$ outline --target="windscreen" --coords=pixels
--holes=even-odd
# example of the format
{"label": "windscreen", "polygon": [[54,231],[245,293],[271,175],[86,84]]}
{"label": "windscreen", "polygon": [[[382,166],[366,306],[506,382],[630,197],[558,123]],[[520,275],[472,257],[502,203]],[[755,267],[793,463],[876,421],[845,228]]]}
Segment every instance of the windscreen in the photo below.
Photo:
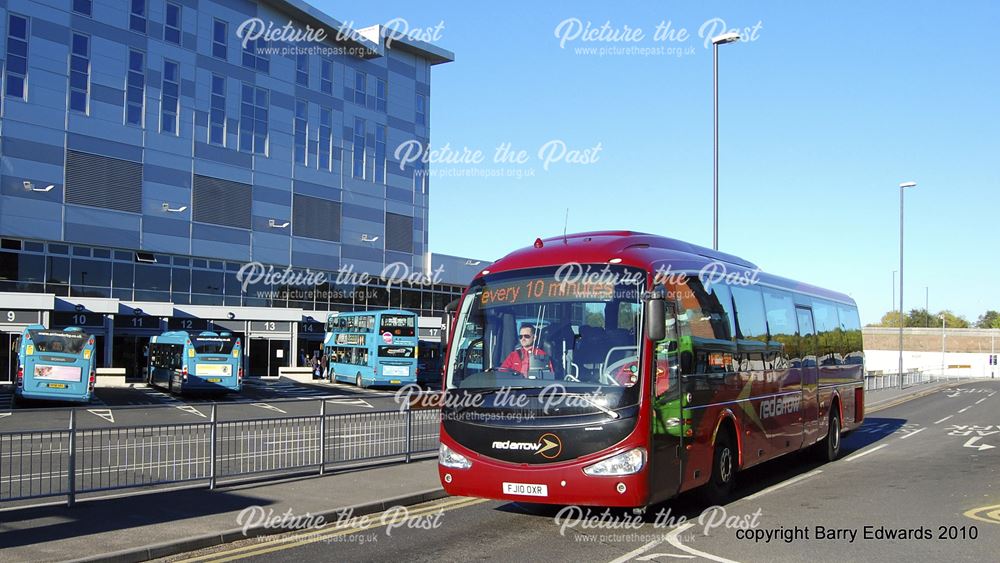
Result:
{"label": "windscreen", "polygon": [[69,332],[42,330],[29,330],[28,334],[37,352],[46,353],[55,353],[80,354],[83,350],[90,338],[89,334],[82,332]]}
{"label": "windscreen", "polygon": [[604,393],[610,395],[608,404],[630,404],[638,401],[641,296],[646,277],[641,270],[600,265],[586,269],[592,276],[567,276],[564,269],[549,269],[480,278],[469,290],[456,320],[456,331],[449,354],[447,383],[449,389],[543,388],[557,383],[572,393]]}
{"label": "windscreen", "polygon": [[233,337],[203,337],[199,336],[191,338],[191,343],[195,350],[196,354],[230,354],[235,345],[237,339]]}
{"label": "windscreen", "polygon": [[395,336],[407,336],[411,337],[415,335],[415,316],[411,315],[386,314],[381,316],[380,333],[388,332]]}

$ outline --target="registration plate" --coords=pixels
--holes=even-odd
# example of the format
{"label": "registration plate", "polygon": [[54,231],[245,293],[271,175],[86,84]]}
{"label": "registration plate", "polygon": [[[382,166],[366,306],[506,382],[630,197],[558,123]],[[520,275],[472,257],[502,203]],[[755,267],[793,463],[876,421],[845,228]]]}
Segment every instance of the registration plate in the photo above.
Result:
{"label": "registration plate", "polygon": [[547,485],[503,482],[503,490],[504,494],[513,495],[543,497],[547,497]]}
{"label": "registration plate", "polygon": [[60,389],[64,389],[67,388],[67,384],[55,383],[51,383],[47,384],[48,388]]}
{"label": "registration plate", "polygon": [[401,384],[401,381],[399,380],[390,380],[390,384]]}
{"label": "registration plate", "polygon": [[208,378],[207,381],[211,383],[218,383],[222,381],[222,379],[220,378]]}

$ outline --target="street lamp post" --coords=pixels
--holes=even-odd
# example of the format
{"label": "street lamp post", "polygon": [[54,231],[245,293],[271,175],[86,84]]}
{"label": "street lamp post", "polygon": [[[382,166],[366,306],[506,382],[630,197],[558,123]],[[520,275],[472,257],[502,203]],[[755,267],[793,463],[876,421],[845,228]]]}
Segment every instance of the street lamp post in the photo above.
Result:
{"label": "street lamp post", "polygon": [[896,276],[899,270],[894,270],[892,273],[892,306],[890,311],[895,309],[896,305]]}
{"label": "street lamp post", "polygon": [[909,181],[899,184],[900,192],[900,250],[899,283],[900,287],[899,304],[899,368],[900,389],[904,388],[903,387],[903,316],[904,274],[903,261],[904,221],[904,189],[909,188],[916,187],[916,182]]}
{"label": "street lamp post", "polygon": [[718,74],[718,46],[738,41],[741,36],[737,33],[733,32],[723,34],[712,38],[713,48],[713,95],[714,105],[713,109],[714,127],[714,133],[713,138],[714,144],[713,159],[713,249],[718,251],[718,218],[719,208],[718,201],[719,197],[718,192]]}

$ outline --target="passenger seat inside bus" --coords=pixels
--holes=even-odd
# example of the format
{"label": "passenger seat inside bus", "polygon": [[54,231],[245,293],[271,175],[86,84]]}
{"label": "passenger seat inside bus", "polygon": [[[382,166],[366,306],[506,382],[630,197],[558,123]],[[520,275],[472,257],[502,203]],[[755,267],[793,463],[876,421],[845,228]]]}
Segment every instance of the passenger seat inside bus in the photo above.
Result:
{"label": "passenger seat inside bus", "polygon": [[601,366],[610,347],[603,328],[583,324],[580,328],[580,337],[576,343],[574,357],[576,364],[580,366],[580,381],[599,382],[599,373]]}

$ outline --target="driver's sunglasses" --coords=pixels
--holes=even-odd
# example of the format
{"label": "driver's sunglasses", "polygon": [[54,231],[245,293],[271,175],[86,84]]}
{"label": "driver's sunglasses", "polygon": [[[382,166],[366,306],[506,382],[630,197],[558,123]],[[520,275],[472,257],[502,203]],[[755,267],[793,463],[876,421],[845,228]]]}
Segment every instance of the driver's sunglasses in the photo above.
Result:
{"label": "driver's sunglasses", "polygon": [[520,334],[519,337],[521,339],[528,339],[533,338],[533,335],[529,334]]}

